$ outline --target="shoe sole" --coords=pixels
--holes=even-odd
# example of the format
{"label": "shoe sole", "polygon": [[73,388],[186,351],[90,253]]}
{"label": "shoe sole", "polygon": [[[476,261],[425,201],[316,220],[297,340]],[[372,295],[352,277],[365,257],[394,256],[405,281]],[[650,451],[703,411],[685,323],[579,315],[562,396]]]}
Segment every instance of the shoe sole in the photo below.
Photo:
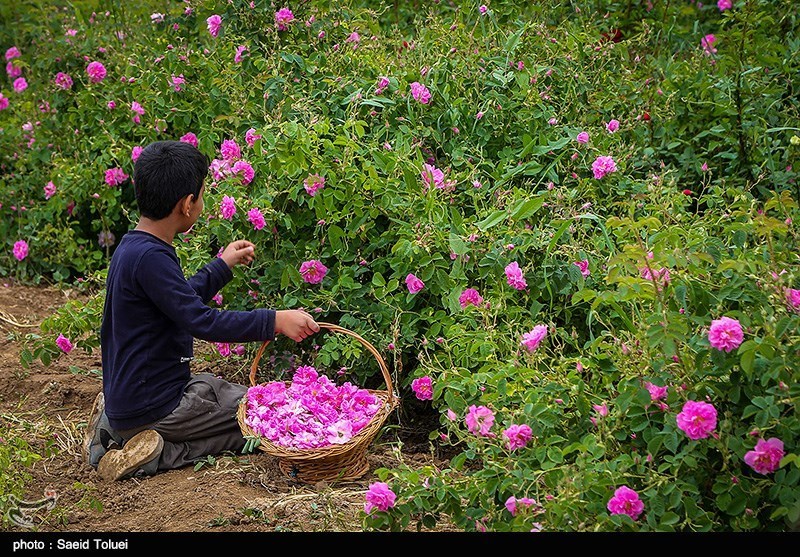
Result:
{"label": "shoe sole", "polygon": [[163,438],[154,430],[146,430],[137,434],[124,444],[123,449],[113,449],[107,452],[101,459],[98,465],[97,472],[101,479],[108,481],[113,481],[127,478],[143,466],[159,456],[163,448]]}
{"label": "shoe sole", "polygon": [[91,444],[94,438],[96,431],[104,410],[104,395],[102,389],[95,398],[87,424],[87,428],[85,434],[82,446],[82,455],[84,463],[90,463],[90,454]]}

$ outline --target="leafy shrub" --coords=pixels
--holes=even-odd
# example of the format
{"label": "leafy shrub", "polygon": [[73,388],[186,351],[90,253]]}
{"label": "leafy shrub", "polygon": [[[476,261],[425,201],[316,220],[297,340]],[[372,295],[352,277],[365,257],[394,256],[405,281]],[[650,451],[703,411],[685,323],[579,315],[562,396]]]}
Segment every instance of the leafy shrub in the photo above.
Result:
{"label": "leafy shrub", "polygon": [[[257,244],[257,261],[237,273],[215,304],[230,309],[301,306],[362,335],[386,354],[403,399],[413,399],[412,380],[429,376],[434,387],[430,408],[441,415],[441,427],[430,440],[455,452],[447,468],[379,470],[377,476],[398,491],[395,507],[365,515],[365,528],[388,529],[448,520],[467,530],[775,530],[795,528],[800,518],[797,402],[798,308],[792,297],[800,279],[797,272],[798,22],[791,1],[740,0],[727,9],[693,4],[610,2],[498,3],[483,11],[478,6],[406,3],[381,8],[355,1],[292,5],[294,20],[279,30],[273,6],[265,2],[196,2],[159,15],[164,3],[121,4],[96,14],[89,2],[34,13],[20,8],[19,24],[0,30],[3,45],[19,45],[28,90],[13,94],[10,79],[1,88],[11,105],[0,113],[0,164],[7,176],[0,186],[0,230],[7,246],[0,255],[0,273],[24,281],[83,279],[96,290],[92,303],[60,310],[22,356],[28,362],[57,356],[57,333],[88,350],[97,347],[103,272],[114,247],[137,216],[129,178],[107,186],[106,171],[132,174],[134,150],[154,140],[195,135],[200,148],[214,159],[206,193],[206,219],[176,243],[186,272],[196,269],[232,240],[246,236]],[[707,438],[689,439],[676,420],[687,401],[707,402],[716,410],[717,422]],[[743,461],[757,441],[781,439],[785,452],[773,472],[760,474]],[[743,341],[727,353],[709,344],[709,326],[723,316],[743,326]],[[637,492],[644,509],[637,517],[612,513],[607,504],[623,484]],[[471,408],[484,407],[496,417],[486,435],[474,435],[463,422]],[[502,431],[525,423],[533,438],[522,448],[508,449]],[[351,349],[334,341],[315,356],[334,367]],[[373,365],[353,367],[349,378],[366,385],[382,380]],[[304,281],[300,266],[313,259],[328,269],[320,283]],[[88,61],[102,61],[108,76],[93,83],[86,72]],[[539,324],[547,333],[530,352],[521,342]],[[52,81],[59,71],[72,75],[73,87],[62,90]],[[535,499],[536,505],[505,507],[509,497]],[[11,250],[22,239],[30,252],[19,262]],[[215,13],[223,23],[214,37],[205,22]],[[407,287],[409,274],[422,281],[422,289]],[[654,399],[647,384],[667,390]],[[45,200],[48,181],[57,189]]]}

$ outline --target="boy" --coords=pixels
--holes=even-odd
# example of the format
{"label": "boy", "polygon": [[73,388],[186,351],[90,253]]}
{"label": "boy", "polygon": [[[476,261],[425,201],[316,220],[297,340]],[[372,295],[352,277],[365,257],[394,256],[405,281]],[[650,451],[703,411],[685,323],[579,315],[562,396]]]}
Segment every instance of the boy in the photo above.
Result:
{"label": "boy", "polygon": [[204,182],[210,165],[207,157],[191,144],[177,141],[159,141],[146,146],[135,163],[133,180],[140,217],[135,229],[125,234],[111,259],[106,284],[106,296],[100,335],[104,388],[95,401],[83,445],[83,457],[104,480],[116,480],[184,467],[203,457],[229,451],[240,452],[246,445],[236,418],[238,401],[246,394],[247,386],[234,384],[207,373],[191,374],[189,364],[193,357],[193,338],[216,342],[246,342],[272,340],[280,333],[298,342],[320,330],[318,324],[304,310],[274,310],[228,311],[213,309],[206,304],[233,276],[231,269],[238,264],[253,262],[255,245],[243,239],[230,243],[219,256],[186,280],[172,244],[176,234],[186,232],[194,225],[204,208]]}

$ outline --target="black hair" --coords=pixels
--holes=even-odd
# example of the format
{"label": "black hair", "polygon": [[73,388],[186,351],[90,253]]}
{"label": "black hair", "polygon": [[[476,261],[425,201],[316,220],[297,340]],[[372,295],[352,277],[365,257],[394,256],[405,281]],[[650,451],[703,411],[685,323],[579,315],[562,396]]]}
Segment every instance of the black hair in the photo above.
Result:
{"label": "black hair", "polygon": [[133,179],[136,199],[141,216],[156,220],[166,218],[181,199],[190,194],[198,198],[204,181],[209,171],[209,158],[190,143],[173,141],[157,141],[150,144],[143,149],[135,163]]}

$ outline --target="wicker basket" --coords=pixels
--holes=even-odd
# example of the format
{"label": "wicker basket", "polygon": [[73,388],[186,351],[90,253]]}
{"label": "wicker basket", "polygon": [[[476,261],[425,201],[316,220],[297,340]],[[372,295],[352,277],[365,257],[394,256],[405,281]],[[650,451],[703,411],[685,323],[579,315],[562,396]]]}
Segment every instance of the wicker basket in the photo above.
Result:
{"label": "wicker basket", "polygon": [[[386,390],[367,390],[383,401],[383,405],[366,426],[347,442],[313,449],[299,449],[280,446],[254,432],[245,422],[247,407],[247,396],[241,399],[237,413],[237,419],[244,437],[259,438],[258,448],[270,455],[277,457],[279,467],[285,476],[299,482],[313,484],[322,481],[328,482],[354,480],[363,476],[370,469],[366,457],[367,449],[392,411],[398,406],[399,400],[394,391],[388,368],[378,351],[368,342],[356,333],[330,323],[318,322],[319,327],[348,335],[355,338],[365,346],[378,362],[386,385]],[[269,341],[265,341],[259,349],[251,366],[250,379],[251,385],[255,387],[258,363]]]}

